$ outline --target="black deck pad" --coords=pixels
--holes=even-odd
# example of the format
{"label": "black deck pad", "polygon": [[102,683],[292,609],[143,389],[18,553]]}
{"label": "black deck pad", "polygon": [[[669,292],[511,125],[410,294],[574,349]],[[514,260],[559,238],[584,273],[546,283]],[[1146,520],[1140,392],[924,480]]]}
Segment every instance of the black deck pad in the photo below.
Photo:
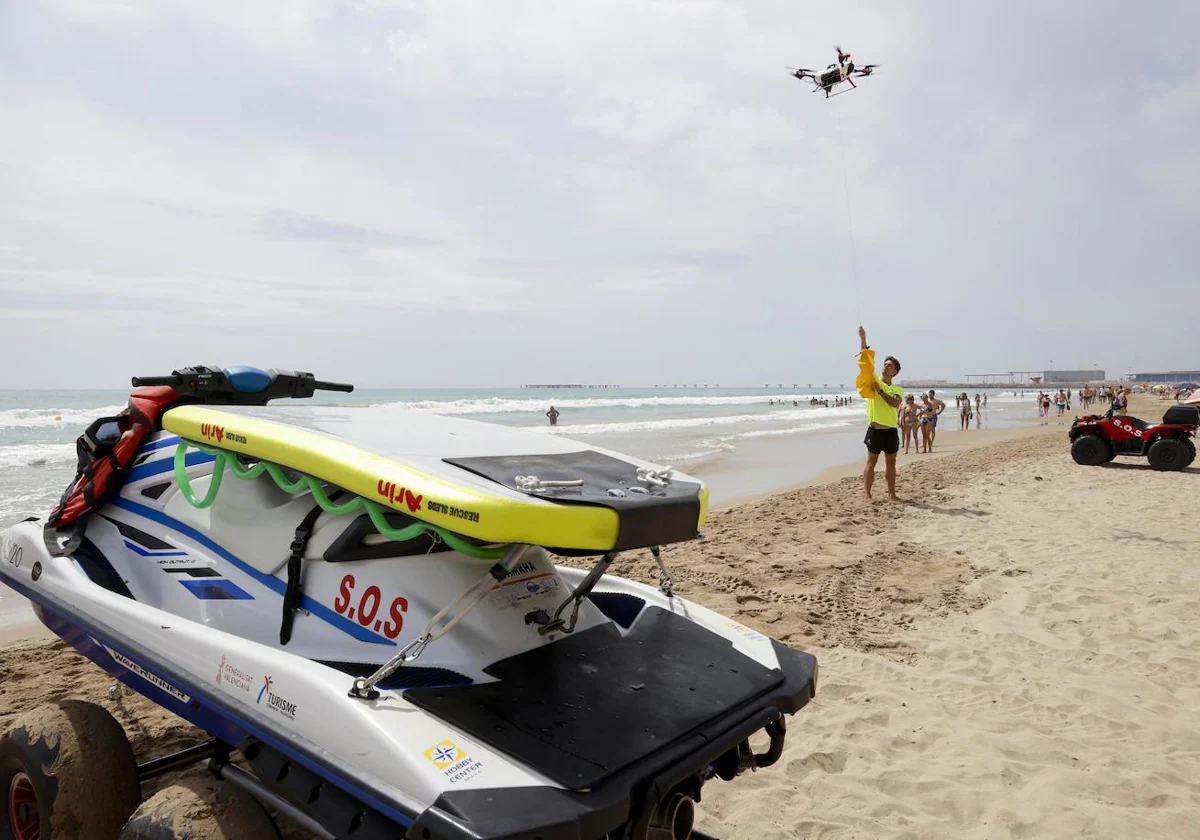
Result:
{"label": "black deck pad", "polygon": [[495,663],[485,670],[500,682],[459,686],[406,690],[405,698],[435,716],[534,769],[568,789],[591,789],[623,768],[683,738],[781,684],[784,676],[735,651],[729,641],[659,607],[647,608],[624,638],[610,623]]}
{"label": "black deck pad", "polygon": [[583,480],[583,487],[555,489],[528,494],[557,503],[602,506],[616,511],[621,519],[617,543],[610,548],[617,551],[694,539],[697,534],[700,512],[699,493],[701,485],[695,482],[671,480],[663,488],[637,481],[637,465],[599,452],[583,451],[573,453],[461,458],[446,458],[445,462],[489,479],[518,492],[524,492],[516,483],[515,476],[535,476],[543,481]]}

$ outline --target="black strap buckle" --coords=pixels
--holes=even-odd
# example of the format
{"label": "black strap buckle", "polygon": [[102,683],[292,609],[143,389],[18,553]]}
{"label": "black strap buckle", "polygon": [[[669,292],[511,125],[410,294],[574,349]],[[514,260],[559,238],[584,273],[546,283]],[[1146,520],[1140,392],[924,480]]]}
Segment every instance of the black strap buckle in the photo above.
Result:
{"label": "black strap buckle", "polygon": [[[290,555],[287,562],[287,582],[283,602],[283,607],[280,630],[280,644],[285,645],[289,643],[292,633],[295,612],[299,609],[303,598],[303,557],[316,522],[323,510],[319,504],[313,507],[296,527],[293,539],[289,545]],[[333,499],[342,494],[334,492]]]}
{"label": "black strap buckle", "polygon": [[304,553],[311,534],[312,529],[303,524],[297,527],[294,537],[290,545],[290,549],[291,555],[289,559],[302,559]]}

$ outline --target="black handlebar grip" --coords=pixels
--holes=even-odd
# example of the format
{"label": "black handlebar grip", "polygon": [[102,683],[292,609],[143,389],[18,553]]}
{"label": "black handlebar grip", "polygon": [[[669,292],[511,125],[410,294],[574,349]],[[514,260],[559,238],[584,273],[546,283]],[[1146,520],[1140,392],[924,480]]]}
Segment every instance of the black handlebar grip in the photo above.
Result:
{"label": "black handlebar grip", "polygon": [[131,383],[134,387],[166,385],[174,387],[179,384],[180,378],[174,374],[169,376],[137,377],[132,378]]}
{"label": "black handlebar grip", "polygon": [[324,390],[351,393],[354,389],[354,385],[347,383],[326,382],[318,380],[314,382],[314,388],[318,390]]}

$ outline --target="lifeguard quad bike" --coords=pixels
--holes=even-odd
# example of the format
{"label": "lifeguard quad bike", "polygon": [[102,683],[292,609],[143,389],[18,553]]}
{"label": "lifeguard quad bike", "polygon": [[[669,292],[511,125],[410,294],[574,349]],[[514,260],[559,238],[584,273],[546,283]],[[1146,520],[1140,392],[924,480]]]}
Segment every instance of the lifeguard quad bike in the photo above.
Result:
{"label": "lifeguard quad bike", "polygon": [[1116,415],[1111,407],[1104,415],[1090,415],[1077,418],[1070,429],[1071,453],[1076,463],[1088,466],[1105,464],[1117,456],[1139,456],[1148,458],[1151,469],[1164,471],[1185,469],[1196,457],[1196,447],[1193,439],[1200,422],[1200,406],[1175,405],[1167,409],[1161,424],[1153,425],[1135,417]]}

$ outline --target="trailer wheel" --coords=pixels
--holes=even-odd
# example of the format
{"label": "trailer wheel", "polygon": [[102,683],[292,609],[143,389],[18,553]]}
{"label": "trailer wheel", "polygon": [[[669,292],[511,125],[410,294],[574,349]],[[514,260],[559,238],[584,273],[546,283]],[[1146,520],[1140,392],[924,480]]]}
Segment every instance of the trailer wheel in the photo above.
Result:
{"label": "trailer wheel", "polygon": [[1183,440],[1176,438],[1161,438],[1150,445],[1147,455],[1150,465],[1154,470],[1167,471],[1182,470],[1189,462],[1190,453]]}
{"label": "trailer wheel", "polygon": [[206,775],[183,780],[162,790],[141,804],[121,830],[118,840],[279,840],[279,832],[272,819],[254,798],[240,790]]}
{"label": "trailer wheel", "polygon": [[58,703],[40,706],[18,717],[0,741],[0,794],[5,800],[0,812],[0,840],[45,840],[61,836],[113,840],[141,798],[136,760],[122,726],[101,706],[78,700],[65,700]]}
{"label": "trailer wheel", "polygon": [[1078,464],[1088,466],[1098,466],[1111,460],[1114,456],[1114,450],[1112,445],[1102,437],[1088,434],[1080,436],[1072,443],[1071,454],[1074,461]]}

